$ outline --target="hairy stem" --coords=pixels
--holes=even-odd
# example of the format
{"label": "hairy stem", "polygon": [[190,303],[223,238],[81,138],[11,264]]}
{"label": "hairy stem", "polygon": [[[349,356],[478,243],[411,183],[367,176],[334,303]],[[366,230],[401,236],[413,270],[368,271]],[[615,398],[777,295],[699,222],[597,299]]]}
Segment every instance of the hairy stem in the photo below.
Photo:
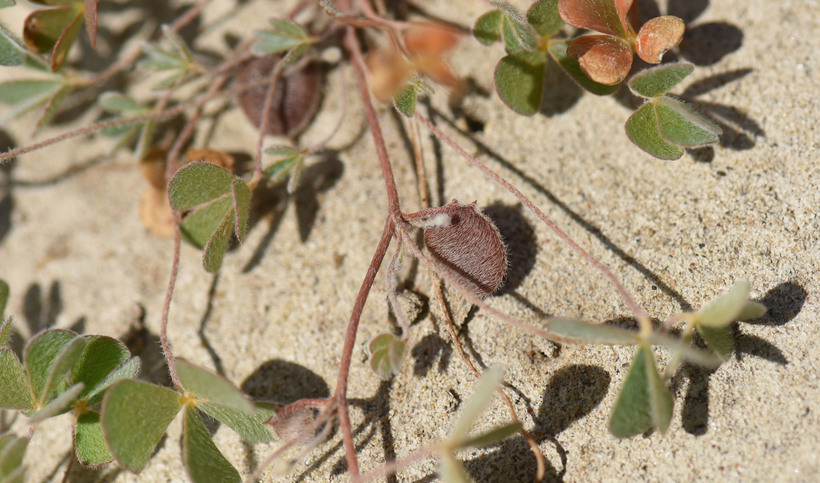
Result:
{"label": "hairy stem", "polygon": [[181,238],[180,230],[179,226],[180,222],[178,214],[174,213],[174,238],[173,257],[169,280],[161,317],[160,336],[162,351],[166,361],[172,382],[177,391],[183,392],[182,386],[176,372],[175,360],[168,341],[167,335],[167,331],[170,308],[179,267]]}
{"label": "hairy stem", "polygon": [[339,367],[337,385],[334,396],[338,410],[339,427],[342,434],[348,468],[351,476],[354,480],[359,476],[359,470],[349,413],[347,398],[348,379],[357,332],[363,309],[368,296],[394,233],[394,228],[392,220],[389,216],[385,221],[384,229],[361,286],[353,307],[347,330]]}

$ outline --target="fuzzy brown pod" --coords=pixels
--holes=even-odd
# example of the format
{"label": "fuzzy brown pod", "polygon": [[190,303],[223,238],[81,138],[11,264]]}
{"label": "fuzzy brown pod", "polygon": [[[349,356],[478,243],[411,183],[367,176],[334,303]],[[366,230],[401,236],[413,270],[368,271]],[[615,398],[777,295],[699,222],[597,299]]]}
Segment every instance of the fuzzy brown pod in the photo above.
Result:
{"label": "fuzzy brown pod", "polygon": [[424,217],[424,242],[433,260],[445,271],[475,296],[482,298],[496,291],[501,285],[507,270],[507,258],[506,247],[498,230],[494,224],[477,206],[475,202],[466,204],[454,200],[450,204],[429,210],[432,215]]}
{"label": "fuzzy brown pod", "polygon": [[[322,96],[322,78],[320,65],[314,63],[309,63],[299,69],[287,70],[279,79],[275,88],[272,103],[268,114],[266,134],[292,137],[304,130],[317,111]],[[242,67],[237,76],[237,81],[241,84],[249,83],[269,78],[274,68],[281,58],[277,54],[252,59]],[[239,104],[248,119],[257,128],[261,128],[263,112],[268,85],[263,85],[248,90],[239,96]]]}

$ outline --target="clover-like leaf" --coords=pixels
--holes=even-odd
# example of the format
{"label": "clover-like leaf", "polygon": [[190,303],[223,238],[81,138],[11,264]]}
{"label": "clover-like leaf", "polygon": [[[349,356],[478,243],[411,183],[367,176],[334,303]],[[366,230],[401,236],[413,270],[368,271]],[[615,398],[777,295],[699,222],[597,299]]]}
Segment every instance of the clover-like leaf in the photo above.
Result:
{"label": "clover-like leaf", "polygon": [[180,382],[184,389],[192,394],[196,399],[210,402],[239,410],[251,415],[255,412],[255,408],[243,393],[227,380],[187,361],[179,359],[176,368]]}
{"label": "clover-like leaf", "polygon": [[15,0],[0,0],[0,9],[10,7],[11,7],[17,4]]}
{"label": "clover-like leaf", "polygon": [[548,51],[550,54],[568,75],[581,87],[592,94],[599,95],[608,95],[613,93],[618,89],[618,85],[607,85],[596,82],[587,76],[583,71],[577,59],[567,55],[567,50],[569,43],[566,41],[550,41],[548,45]]}
{"label": "clover-like leaf", "polygon": [[494,75],[496,88],[499,96],[506,105],[516,112],[523,115],[532,115],[539,112],[542,100],[546,55],[541,51],[533,51],[523,50],[506,56],[501,59],[496,67]]}
{"label": "clover-like leaf", "polygon": [[653,333],[647,338],[652,344],[662,346],[678,354],[691,363],[699,365],[706,368],[714,368],[720,365],[722,360],[714,355],[713,353],[695,348],[690,345],[661,333]]}
{"label": "clover-like leaf", "polygon": [[715,143],[719,140],[719,136],[722,132],[720,128],[682,102],[667,96],[663,96],[655,104],[660,132],[663,138],[671,143],[684,147],[700,147]]}
{"label": "clover-like leaf", "polygon": [[569,341],[569,342],[591,344],[608,344],[612,345],[619,344],[635,344],[639,342],[639,338],[636,332],[623,329],[616,327],[578,320],[568,319],[553,319],[548,322],[548,329],[551,333]]}
{"label": "clover-like leaf", "polygon": [[0,66],[17,66],[24,63],[26,56],[26,47],[12,32],[7,29],[4,25],[0,24]]}
{"label": "clover-like leaf", "polygon": [[673,404],[673,399],[671,394],[665,386],[657,370],[651,348],[647,345],[641,345],[636,351],[633,361],[619,394],[610,421],[610,430],[615,436],[623,438],[638,434],[653,426],[665,432],[671,419]]}
{"label": "clover-like leaf", "polygon": [[396,108],[398,110],[405,116],[409,118],[412,118],[415,112],[415,107],[418,96],[417,88],[412,83],[405,86],[394,96],[393,101]]}
{"label": "clover-like leaf", "polygon": [[90,467],[98,467],[109,463],[114,460],[114,456],[109,449],[107,445],[100,420],[100,414],[94,411],[88,411],[78,416],[75,422],[74,433],[74,443],[75,453],[78,461],[85,466]]}
{"label": "clover-like leaf", "polygon": [[637,36],[635,46],[635,51],[641,59],[648,63],[655,64],[659,64],[662,60],[663,55],[669,50],[679,44],[683,37],[685,29],[685,24],[682,19],[674,16],[663,16],[650,19],[641,28]]}
{"label": "clover-like leaf", "polygon": [[269,425],[265,424],[276,412],[277,405],[265,403],[255,403],[255,413],[251,415],[244,411],[227,406],[210,402],[197,402],[197,407],[206,414],[231,428],[245,441],[254,444],[272,441],[274,437]]}
{"label": "clover-like leaf", "polygon": [[0,350],[0,388],[0,408],[27,410],[34,408],[35,401],[24,369],[17,357],[10,349],[3,347]]}
{"label": "clover-like leaf", "polygon": [[613,36],[623,37],[627,36],[628,24],[627,16],[633,0],[558,0],[558,10],[563,21],[580,29],[593,30]]}
{"label": "clover-like leaf", "polygon": [[628,82],[628,86],[635,95],[647,98],[651,98],[661,96],[670,90],[678,84],[694,70],[694,65],[686,62],[678,62],[680,63],[667,64],[643,70],[632,77]]}
{"label": "clover-like leaf", "polygon": [[43,407],[50,399],[65,383],[65,377],[82,355],[86,342],[84,338],[71,331],[59,329],[53,329],[42,332],[31,339],[24,350],[24,362],[37,407]]}
{"label": "clover-like leaf", "polygon": [[659,159],[670,160],[678,159],[683,155],[684,149],[665,140],[661,135],[659,128],[659,123],[654,102],[647,102],[630,116],[625,126],[627,134],[630,140],[639,147],[651,155]]}
{"label": "clover-like leaf", "polygon": [[561,18],[558,9],[558,0],[538,0],[531,5],[527,13],[527,19],[529,23],[541,37],[551,37],[558,33],[564,25],[564,21]]}
{"label": "clover-like leaf", "polygon": [[[79,360],[72,370],[72,381],[76,383],[81,382],[85,384],[85,389],[79,399],[89,399],[99,394],[116,381],[111,379],[110,375],[122,366],[129,358],[130,354],[124,343],[114,338],[103,336],[85,336],[86,346]],[[135,359],[136,363],[132,363],[119,378],[135,377],[139,359]]]}
{"label": "clover-like leaf", "polygon": [[72,88],[63,84],[60,79],[31,79],[5,82],[0,85],[0,103],[12,106],[12,109],[0,118],[1,123],[17,117],[33,109],[43,107],[43,110],[37,122],[36,127],[43,125],[53,116],[62,101]]}
{"label": "clover-like leaf", "polygon": [[485,45],[490,45],[499,40],[501,34],[501,30],[504,14],[501,10],[495,9],[485,13],[478,18],[475,23],[472,32],[474,37],[481,43]]}
{"label": "clover-like leaf", "polygon": [[728,359],[732,352],[734,347],[734,340],[732,328],[730,326],[714,327],[707,326],[699,323],[696,328],[702,339],[706,342],[707,346],[711,349],[720,357],[724,360]]}
{"label": "clover-like leaf", "polygon": [[33,11],[25,20],[24,39],[31,49],[39,53],[51,52],[50,67],[53,72],[59,70],[67,57],[68,51],[75,40],[80,30],[84,14],[82,4],[72,4],[68,5],[59,5],[52,8]]}
{"label": "clover-like leaf", "polygon": [[506,51],[509,55],[523,50],[532,51],[537,50],[537,43],[529,25],[521,14],[517,13],[514,15],[508,10],[502,18],[501,31]]}
{"label": "clover-like leaf", "polygon": [[215,272],[220,268],[223,257],[228,247],[231,233],[235,233],[240,242],[244,239],[250,206],[250,190],[245,182],[222,168],[203,162],[194,162],[188,164],[175,173],[169,184],[169,196],[171,205],[174,210],[188,213],[183,219],[180,229],[184,238],[195,246],[203,250],[203,267],[210,272]]}
{"label": "clover-like leaf", "polygon": [[741,281],[732,286],[730,290],[723,294],[715,298],[697,312],[698,324],[709,327],[724,327],[735,321],[744,309],[748,301],[748,296],[750,289],[749,283],[745,281]]}
{"label": "clover-like leaf", "polygon": [[269,19],[272,30],[256,31],[254,34],[259,40],[253,45],[252,50],[255,54],[262,56],[270,54],[285,52],[312,41],[306,30],[301,26],[293,22],[280,19]]}
{"label": "clover-like leaf", "polygon": [[0,479],[3,483],[24,482],[23,473],[25,469],[23,462],[29,439],[25,438],[19,438],[12,434],[0,435]]}
{"label": "clover-like leaf", "polygon": [[183,461],[191,479],[194,483],[207,482],[241,482],[241,478],[238,472],[217,448],[196,409],[189,404],[185,410],[184,417],[182,443],[182,451]]}
{"label": "clover-like leaf", "polygon": [[78,383],[59,393],[53,399],[49,400],[46,406],[40,409],[29,416],[29,424],[34,425],[53,416],[63,413],[69,409],[72,402],[76,401],[84,388],[83,383]]}
{"label": "clover-like leaf", "polygon": [[404,356],[405,348],[405,343],[399,338],[391,334],[381,334],[373,339],[369,345],[371,369],[382,379],[389,379],[392,375],[397,373],[401,365]]}
{"label": "clover-like leaf", "polygon": [[166,429],[182,407],[179,393],[170,389],[143,382],[126,379],[112,385],[106,393],[102,404],[101,419],[105,438],[112,453],[120,464],[132,472],[139,472],[146,464]]}
{"label": "clover-like leaf", "polygon": [[567,49],[567,55],[578,60],[581,70],[593,81],[606,85],[617,85],[626,78],[632,65],[633,53],[629,42],[623,39],[609,35],[592,34],[576,38],[569,45]]}
{"label": "clover-like leaf", "polygon": [[282,180],[302,162],[306,153],[289,146],[272,146],[265,149],[265,153],[276,156],[278,159],[263,170],[263,174],[272,181],[277,182]]}
{"label": "clover-like leaf", "polygon": [[[748,301],[741,312],[737,317],[737,320],[742,321],[749,320],[761,317],[767,312],[766,306],[758,302],[752,301]],[[0,337],[1,340],[1,334]]]}

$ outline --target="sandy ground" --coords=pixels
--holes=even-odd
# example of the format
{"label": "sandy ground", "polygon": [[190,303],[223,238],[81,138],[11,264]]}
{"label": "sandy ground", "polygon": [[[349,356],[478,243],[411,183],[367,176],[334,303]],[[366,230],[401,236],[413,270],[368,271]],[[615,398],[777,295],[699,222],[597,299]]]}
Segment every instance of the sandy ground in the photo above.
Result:
{"label": "sandy ground", "polygon": [[[630,144],[622,130],[630,111],[616,99],[582,95],[556,80],[555,95],[564,106],[527,119],[513,114],[492,93],[491,71],[503,51],[466,40],[453,59],[456,70],[476,82],[459,113],[453,114],[442,91],[432,98],[439,124],[469,150],[516,185],[582,245],[611,268],[653,317],[662,320],[682,308],[696,308],[740,280],[750,280],[754,298],[770,308],[766,318],[736,327],[736,354],[715,372],[688,369],[674,379],[675,410],[670,432],[617,440],[607,432],[607,419],[631,357],[630,348],[555,346],[455,302],[466,352],[481,366],[500,365],[506,370],[510,398],[547,457],[549,480],[806,481],[820,475],[820,337],[819,328],[820,258],[820,149],[820,67],[816,53],[820,8],[817,1],[679,2],[668,9],[686,16],[689,34],[679,56],[701,65],[674,93],[684,93],[726,130],[720,145],[670,163],[652,159]],[[332,393],[347,317],[382,228],[386,203],[372,142],[344,71],[329,74],[326,99],[304,142],[320,139],[348,103],[345,125],[332,146],[343,148],[336,158],[311,160],[301,191],[288,198],[275,189],[259,209],[244,246],[229,253],[218,277],[203,272],[196,250],[184,246],[169,335],[177,355],[220,372],[258,398],[286,401]],[[25,336],[44,327],[76,328],[88,333],[124,337],[143,315],[147,331],[131,338],[144,360],[148,380],[164,380],[156,339],[172,253],[171,241],[149,236],[136,214],[143,183],[134,160],[125,152],[105,156],[105,139],[75,139],[21,158],[0,174],[0,276],[13,287],[9,308]],[[406,261],[402,278],[423,312],[413,328],[404,368],[391,381],[381,382],[366,366],[366,343],[373,335],[394,329],[387,309],[385,272],[381,272],[365,310],[351,374],[352,416],[363,469],[400,456],[447,433],[476,382],[450,341],[434,303],[427,271]],[[628,309],[607,282],[522,209],[510,195],[425,135],[427,169],[436,203],[477,200],[499,224],[510,245],[511,269],[506,287],[488,302],[509,314],[537,324],[546,313],[604,321],[629,317]],[[535,461],[520,436],[495,447],[459,454],[476,481],[531,481]],[[29,481],[60,481],[71,437],[69,420],[63,416],[40,425],[28,450]],[[178,419],[146,469],[138,476],[113,468],[72,473],[75,481],[182,481]],[[218,42],[223,27],[243,35],[282,9],[258,2],[218,3],[205,22],[215,25],[202,42]],[[381,116],[405,211],[418,209],[415,175],[399,123],[384,106]],[[257,134],[236,109],[221,117],[210,137],[206,121],[195,143],[234,152],[251,154]],[[346,480],[338,433],[287,476],[286,481]],[[245,476],[278,445],[247,446],[222,426],[215,432],[216,443]],[[464,25],[471,24],[487,7],[481,2],[422,2],[432,13]],[[401,471],[398,481],[435,480],[436,462],[429,460]],[[5,145],[24,144],[33,117],[2,127]],[[479,424],[486,429],[509,419],[498,399]],[[91,120],[93,113],[39,134],[41,139]],[[25,432],[21,418],[11,428]],[[220,12],[232,13],[220,24]]]}

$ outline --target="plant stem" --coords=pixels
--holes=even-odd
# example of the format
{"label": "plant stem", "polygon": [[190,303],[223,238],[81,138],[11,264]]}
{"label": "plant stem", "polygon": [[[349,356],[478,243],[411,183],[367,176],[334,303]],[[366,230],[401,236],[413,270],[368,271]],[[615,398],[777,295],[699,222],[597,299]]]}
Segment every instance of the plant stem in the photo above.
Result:
{"label": "plant stem", "polygon": [[624,301],[642,326],[647,323],[651,324],[648,314],[634,299],[625,288],[617,277],[601,262],[586,251],[562,230],[533,203],[514,186],[468,153],[434,125],[420,113],[416,113],[416,117],[438,138],[448,145],[467,161],[481,171],[492,180],[499,184],[518,199],[546,225],[564,242],[568,245],[582,258],[587,261],[603,274],[614,286]]}
{"label": "plant stem", "polygon": [[175,360],[168,341],[167,334],[167,330],[170,307],[174,290],[179,267],[181,237],[180,232],[180,222],[178,213],[174,213],[174,237],[173,258],[166,295],[161,316],[160,339],[163,355],[166,361],[172,382],[177,391],[182,392],[183,389],[176,372],[175,364]]}
{"label": "plant stem", "polygon": [[334,395],[337,406],[340,431],[342,435],[348,469],[352,478],[356,480],[359,475],[359,470],[355,447],[349,415],[348,403],[346,399],[349,374],[357,331],[365,303],[394,233],[394,227],[391,216],[385,220],[384,229],[354,304],[348,326],[342,351],[338,374],[337,385]]}
{"label": "plant stem", "polygon": [[378,117],[372,103],[366,81],[364,61],[359,44],[353,29],[348,27],[344,41],[346,47],[351,55],[355,73],[369,127],[372,134],[383,177],[388,200],[390,216],[401,216],[400,206],[398,193],[382,132],[379,124]]}
{"label": "plant stem", "polygon": [[438,445],[423,446],[413,451],[401,459],[389,462],[366,473],[361,477],[361,481],[370,481],[380,476],[392,474],[405,467],[429,457],[439,448]]}

